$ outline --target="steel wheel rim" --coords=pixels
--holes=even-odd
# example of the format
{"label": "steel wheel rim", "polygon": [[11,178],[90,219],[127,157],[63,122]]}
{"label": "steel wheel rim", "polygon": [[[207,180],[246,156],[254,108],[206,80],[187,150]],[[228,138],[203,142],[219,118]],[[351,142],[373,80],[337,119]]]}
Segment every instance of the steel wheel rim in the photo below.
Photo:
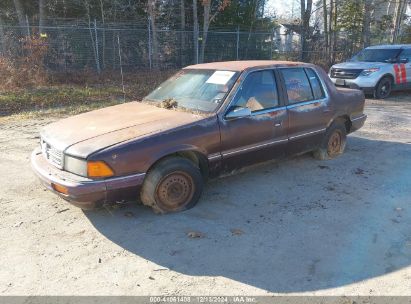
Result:
{"label": "steel wheel rim", "polygon": [[188,204],[191,200],[194,194],[194,190],[195,190],[193,178],[188,174],[184,172],[180,171],[176,171],[167,175],[161,179],[156,191],[156,195],[160,204],[169,211],[178,210]]}
{"label": "steel wheel rim", "polygon": [[342,135],[340,131],[335,131],[331,136],[328,142],[328,146],[327,148],[328,154],[332,156],[333,155],[339,154],[341,150],[342,139]]}

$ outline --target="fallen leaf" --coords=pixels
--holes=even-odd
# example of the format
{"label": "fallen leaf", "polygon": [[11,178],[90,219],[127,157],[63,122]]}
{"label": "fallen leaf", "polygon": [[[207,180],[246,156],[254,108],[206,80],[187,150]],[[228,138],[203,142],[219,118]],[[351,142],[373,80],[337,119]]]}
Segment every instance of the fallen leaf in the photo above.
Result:
{"label": "fallen leaf", "polygon": [[239,236],[237,235],[241,235],[245,233],[240,229],[235,228],[230,230],[233,236],[235,235]]}
{"label": "fallen leaf", "polygon": [[129,217],[134,217],[134,213],[129,211],[130,212],[126,212],[124,215],[124,216]]}

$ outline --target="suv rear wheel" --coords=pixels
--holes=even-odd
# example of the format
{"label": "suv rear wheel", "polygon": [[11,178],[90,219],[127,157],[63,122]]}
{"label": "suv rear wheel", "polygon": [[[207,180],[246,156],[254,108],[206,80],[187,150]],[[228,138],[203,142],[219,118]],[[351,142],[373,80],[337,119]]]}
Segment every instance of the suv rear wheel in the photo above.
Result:
{"label": "suv rear wheel", "polygon": [[178,212],[192,208],[198,201],[201,195],[203,187],[203,179],[199,168],[192,163],[191,161],[181,157],[171,157],[157,163],[154,168],[150,169],[144,181],[141,193],[141,199],[144,205],[151,207],[157,213],[165,213]]}
{"label": "suv rear wheel", "polygon": [[374,97],[378,99],[382,99],[387,98],[390,94],[392,90],[392,79],[389,77],[383,77],[378,83],[375,89],[374,93]]}

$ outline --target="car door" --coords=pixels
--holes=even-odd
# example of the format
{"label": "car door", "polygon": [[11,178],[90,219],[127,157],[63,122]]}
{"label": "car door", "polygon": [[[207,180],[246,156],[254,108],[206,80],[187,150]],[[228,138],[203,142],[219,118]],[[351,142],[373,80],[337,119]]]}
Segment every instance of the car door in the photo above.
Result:
{"label": "car door", "polygon": [[309,68],[294,67],[290,68],[280,68],[287,99],[288,127],[288,135],[289,141],[288,150],[290,154],[309,151],[316,148],[321,142],[328,123],[331,119],[332,113],[328,100],[328,93],[320,78],[313,68]]}
{"label": "car door", "polygon": [[[231,170],[262,161],[278,157],[285,155],[287,140],[287,111],[279,96],[276,76],[273,69],[269,69],[250,72],[244,79],[238,90],[224,114],[220,119],[220,127],[223,163],[223,169]],[[229,117],[232,113],[236,114],[237,110],[247,114],[236,117]]]}
{"label": "car door", "polygon": [[[405,87],[406,85],[409,89],[411,86],[411,49],[404,49],[400,55],[399,58],[400,62],[404,62],[400,64],[403,65],[402,76],[404,80],[405,78]],[[405,76],[404,74],[405,72]]]}

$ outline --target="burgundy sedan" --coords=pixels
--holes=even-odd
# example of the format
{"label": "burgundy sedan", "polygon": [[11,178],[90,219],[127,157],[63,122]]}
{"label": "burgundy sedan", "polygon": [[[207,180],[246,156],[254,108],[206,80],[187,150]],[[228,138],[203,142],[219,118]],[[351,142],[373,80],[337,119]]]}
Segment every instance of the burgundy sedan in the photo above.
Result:
{"label": "burgundy sedan", "polygon": [[366,119],[364,112],[364,96],[361,91],[350,89],[337,89],[323,70],[315,65],[295,62],[263,61],[235,61],[200,64],[186,67],[158,87],[141,102],[130,102],[82,114],[55,122],[45,127],[41,132],[41,145],[31,155],[33,169],[47,188],[79,207],[89,209],[109,202],[141,198],[143,203],[159,213],[175,212],[191,208],[199,201],[206,179],[259,162],[286,157],[295,154],[310,152],[318,159],[334,158],[344,152],[346,135],[362,127]]}

